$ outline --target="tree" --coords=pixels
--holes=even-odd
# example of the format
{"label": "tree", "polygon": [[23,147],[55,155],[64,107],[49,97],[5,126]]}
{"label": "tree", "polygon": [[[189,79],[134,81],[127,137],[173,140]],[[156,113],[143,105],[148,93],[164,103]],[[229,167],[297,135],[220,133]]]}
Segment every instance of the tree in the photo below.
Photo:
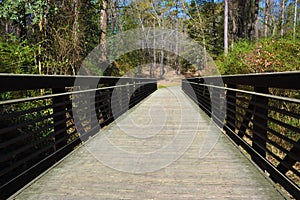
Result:
{"label": "tree", "polygon": [[224,0],[225,9],[224,10],[224,52],[226,56],[228,53],[228,0]]}
{"label": "tree", "polygon": [[269,24],[270,7],[270,0],[266,0],[265,5],[265,10],[264,25],[264,37],[267,37],[268,36]]}
{"label": "tree", "polygon": [[280,31],[280,35],[283,36],[284,34],[284,27],[285,13],[285,0],[282,0],[281,3],[281,16]]}
{"label": "tree", "polygon": [[236,19],[237,19],[237,15],[235,7],[236,7],[233,1],[229,1],[228,3],[229,11],[229,16],[231,20],[230,19],[231,23],[230,22],[231,28],[230,27],[231,32],[231,45],[233,48],[234,41],[235,43],[237,39],[237,35],[238,25]]}
{"label": "tree", "polygon": [[[107,65],[106,45],[108,37],[130,29],[152,27],[167,28],[187,33],[193,39],[200,43],[204,49],[202,57],[196,58],[201,64],[206,63],[207,51],[214,58],[229,51],[228,46],[231,45],[231,52],[235,44],[241,38],[248,40],[258,41],[259,36],[283,36],[290,31],[296,40],[297,12],[297,0],[291,1],[281,0],[276,1],[266,0],[262,1],[256,0],[247,1],[243,0],[220,1],[212,0],[193,0],[189,1],[183,0],[137,0],[133,1],[119,0],[62,0],[58,1],[52,0],[1,0],[0,5],[0,41],[10,40],[9,34],[13,35],[22,46],[23,39],[32,49],[34,61],[30,73],[49,74],[77,74],[82,62],[89,53],[93,49],[100,43],[103,54],[98,58],[102,64]],[[157,66],[162,77],[165,65],[169,65],[178,70],[180,64],[184,64],[183,60],[175,54],[170,54],[163,49],[150,49],[148,43],[144,42],[142,49],[131,54],[124,56],[109,66],[110,71],[106,75],[122,75],[133,67],[148,63],[154,63],[150,68],[149,76],[153,76]],[[175,34],[174,41],[174,49],[178,53],[180,41]],[[139,66],[136,73],[142,72]],[[149,35],[145,34],[145,38],[149,40]],[[160,40],[165,41],[162,34]]]}
{"label": "tree", "polygon": [[245,24],[244,26],[245,22],[245,4],[246,6],[245,0],[239,0],[238,3],[238,34],[237,32],[238,36],[238,37],[243,38],[245,37]]}
{"label": "tree", "polygon": [[107,15],[108,1],[106,0],[102,0],[101,2],[100,17],[99,22],[101,31],[100,40],[100,44],[102,51],[101,49],[102,54],[100,56],[100,63],[103,65],[107,65],[106,49],[107,51],[106,45],[107,27],[107,19],[108,21]]}
{"label": "tree", "polygon": [[297,18],[297,0],[295,0],[294,9],[295,7],[294,12],[294,16],[293,31],[293,37],[295,40],[296,36],[296,32]]}
{"label": "tree", "polygon": [[257,41],[258,41],[259,35],[259,26],[258,28],[259,22],[258,16],[259,14],[259,0],[255,0],[254,16],[254,40]]}
{"label": "tree", "polygon": [[0,64],[1,68],[0,69],[0,73],[21,73],[25,74],[38,73],[38,70],[34,64],[35,59],[34,54],[36,50],[36,45],[32,45],[27,39],[20,39],[13,35],[9,35],[5,38],[0,38]]}

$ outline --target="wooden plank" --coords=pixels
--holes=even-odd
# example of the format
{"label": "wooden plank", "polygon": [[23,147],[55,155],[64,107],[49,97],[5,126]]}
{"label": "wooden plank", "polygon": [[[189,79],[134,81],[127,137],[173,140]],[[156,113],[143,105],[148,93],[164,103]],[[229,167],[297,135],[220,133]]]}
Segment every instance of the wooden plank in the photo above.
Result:
{"label": "wooden plank", "polygon": [[[204,112],[199,110],[197,106],[181,92],[179,87],[173,87],[158,90],[120,118],[98,134],[82,147],[76,150],[61,162],[38,179],[34,181],[11,198],[18,199],[286,199],[267,178],[242,154],[236,146],[212,124]],[[144,153],[150,153],[169,145],[179,133],[182,143],[187,142],[184,138],[189,138],[191,134],[195,134],[191,143],[183,155],[169,164],[156,170],[144,173],[139,173],[139,163],[130,163],[136,164],[131,173],[120,170],[106,163],[100,162],[97,158],[100,154],[107,155],[116,166],[129,166],[122,157],[114,152],[108,151],[103,154],[100,147],[104,139],[108,138],[112,143],[127,152]],[[174,155],[176,149],[170,149],[162,156],[147,160],[139,160],[150,166],[160,158],[162,162]],[[128,122],[133,119],[138,126],[133,128]],[[150,136],[147,138],[136,138],[144,136]]]}

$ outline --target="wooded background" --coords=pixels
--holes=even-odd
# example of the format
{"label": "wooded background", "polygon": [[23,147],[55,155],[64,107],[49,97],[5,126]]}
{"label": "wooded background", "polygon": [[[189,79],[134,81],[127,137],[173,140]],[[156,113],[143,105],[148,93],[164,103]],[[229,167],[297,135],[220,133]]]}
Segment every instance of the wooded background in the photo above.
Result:
{"label": "wooded background", "polygon": [[[300,62],[299,23],[298,4],[297,0],[202,0],[75,0],[1,0],[0,5],[0,73],[55,74],[68,74],[73,75],[77,74],[83,60],[98,44],[106,46],[106,38],[128,30],[137,28],[154,27],[173,29],[180,31],[201,44],[211,57],[215,59],[222,74],[274,71],[299,70]],[[121,76],[138,65],[151,61],[163,65],[168,65],[175,69],[179,67],[182,73],[189,71],[194,73],[197,69],[182,58],[167,52],[145,48],[125,55],[112,63],[108,69],[101,74]],[[104,55],[101,59],[104,63],[107,59]]]}

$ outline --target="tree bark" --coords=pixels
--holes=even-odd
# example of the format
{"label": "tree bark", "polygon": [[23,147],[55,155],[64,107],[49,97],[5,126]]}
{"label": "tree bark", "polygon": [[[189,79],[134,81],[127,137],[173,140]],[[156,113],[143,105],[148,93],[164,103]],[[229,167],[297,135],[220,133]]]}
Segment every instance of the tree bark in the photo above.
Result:
{"label": "tree bark", "polygon": [[238,37],[243,38],[245,37],[245,0],[239,0],[238,3]]}
{"label": "tree bark", "polygon": [[293,35],[294,40],[296,37],[296,32],[297,18],[297,7],[298,9],[297,4],[298,3],[297,0],[295,0],[295,4],[294,8],[295,6],[294,16],[294,20]]}
{"label": "tree bark", "polygon": [[176,24],[176,44],[175,49],[176,53],[175,58],[175,62],[174,60],[176,74],[177,76],[180,72],[179,63],[179,35],[178,37],[179,29],[179,21],[177,17]]}
{"label": "tree bark", "polygon": [[253,2],[252,0],[247,2],[249,3],[247,4],[246,5],[247,9],[246,10],[247,15],[246,19],[247,19],[246,21],[247,35],[249,39],[251,39],[253,34],[254,24],[255,23],[254,16],[255,15],[253,7]]}
{"label": "tree bark", "polygon": [[285,0],[282,0],[281,5],[281,16],[280,31],[280,35],[283,36],[284,34],[284,22],[285,8]]}
{"label": "tree bark", "polygon": [[236,42],[237,32],[237,25],[236,18],[233,11],[234,11],[234,5],[232,1],[228,1],[228,5],[229,9],[228,8],[229,12],[229,15],[231,19],[232,23],[232,35],[231,37],[232,41],[231,46],[233,46],[234,42],[235,40]]}
{"label": "tree bark", "polygon": [[153,32],[154,36],[153,34],[153,65],[150,66],[150,78],[153,78],[154,76],[154,70],[156,70],[156,61],[157,63],[156,54],[156,31],[155,27],[156,29],[155,24],[156,24],[154,19],[153,26],[154,34]]}
{"label": "tree bark", "polygon": [[213,45],[216,46],[217,44],[216,36],[217,36],[216,20],[216,14],[215,10],[216,12],[216,7],[215,2],[216,1],[212,0],[212,13],[213,17],[212,28],[213,41]]}
{"label": "tree bark", "polygon": [[259,0],[255,0],[254,16],[254,40],[257,41],[259,37],[258,26],[258,22],[259,6]]}
{"label": "tree bark", "polygon": [[100,40],[101,51],[100,60],[101,66],[106,67],[107,67],[107,52],[106,54],[107,48],[106,44],[107,26],[107,16],[108,0],[102,0],[102,3],[100,13],[100,27],[101,31]]}
{"label": "tree bark", "polygon": [[264,30],[264,37],[267,37],[268,35],[268,29],[269,21],[270,5],[270,0],[266,0],[265,7],[265,15]]}
{"label": "tree bark", "polygon": [[[79,35],[78,37],[79,29],[79,21],[78,23],[79,17],[79,4],[78,0],[74,0],[74,15],[73,32],[73,63],[71,65],[72,75],[76,75],[76,69],[75,69],[77,64],[77,60],[78,58],[80,53],[78,52],[79,42]],[[79,67],[78,65],[77,67]]]}
{"label": "tree bark", "polygon": [[[201,66],[202,69],[206,69],[207,65],[207,60],[206,43],[205,32],[203,26],[204,22],[203,21],[199,7],[196,0],[193,1],[195,1],[196,11],[197,9],[197,14],[200,25],[200,30],[202,38],[203,52],[203,66]],[[200,70],[200,66],[199,65],[197,70]]]}
{"label": "tree bark", "polygon": [[[175,66],[176,75],[180,74],[179,59],[179,34],[178,36],[179,30],[179,17],[177,12],[176,15],[177,13],[176,18],[176,43],[175,50],[176,52],[174,64]],[[179,3],[177,0],[176,2],[176,9],[177,11],[179,7]]]}
{"label": "tree bark", "polygon": [[228,53],[228,0],[224,0],[225,7],[224,10],[224,52],[226,56]]}
{"label": "tree bark", "polygon": [[8,34],[9,34],[9,23],[10,22],[6,21],[5,26],[5,33]]}
{"label": "tree bark", "polygon": [[[37,55],[38,66],[39,74],[42,74],[42,68],[41,57],[41,52],[42,54],[41,49],[42,48],[40,43],[39,42],[38,49],[38,57]],[[42,37],[44,36],[42,36],[43,34],[43,20],[41,19],[39,23],[39,30]]]}
{"label": "tree bark", "polygon": [[[161,52],[161,56],[160,60],[161,64],[160,77],[160,79],[162,79],[165,72],[164,67],[164,43],[162,46]],[[165,35],[161,34],[161,41],[164,41],[164,36]]]}

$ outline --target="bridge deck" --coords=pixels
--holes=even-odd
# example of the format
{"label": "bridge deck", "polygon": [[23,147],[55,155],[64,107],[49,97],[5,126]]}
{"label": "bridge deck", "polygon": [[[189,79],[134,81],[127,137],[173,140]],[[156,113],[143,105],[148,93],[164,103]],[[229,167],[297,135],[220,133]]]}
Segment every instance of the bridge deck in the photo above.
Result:
{"label": "bridge deck", "polygon": [[15,199],[265,199],[284,199],[284,197],[264,175],[212,124],[207,116],[192,102],[182,93],[179,87],[174,87],[158,90],[148,98],[107,127],[84,145],[73,152],[54,167],[35,180],[13,197]]}

